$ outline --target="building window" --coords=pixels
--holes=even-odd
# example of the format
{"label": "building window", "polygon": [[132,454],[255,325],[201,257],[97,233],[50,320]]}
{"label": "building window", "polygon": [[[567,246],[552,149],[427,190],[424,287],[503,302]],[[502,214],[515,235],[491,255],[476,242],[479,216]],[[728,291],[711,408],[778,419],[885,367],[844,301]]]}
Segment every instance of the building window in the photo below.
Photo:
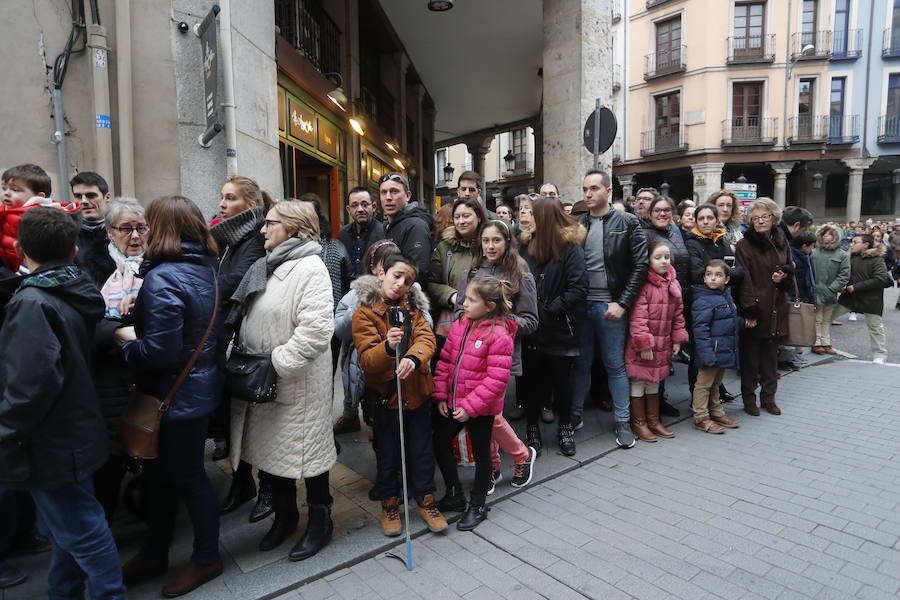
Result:
{"label": "building window", "polygon": [[828,134],[830,138],[838,138],[843,137],[843,128],[845,105],[845,99],[846,77],[836,77],[831,80],[829,119],[829,130]]}
{"label": "building window", "polygon": [[473,170],[473,157],[472,153],[466,151],[465,170],[469,171]]}
{"label": "building window", "polygon": [[900,48],[900,0],[894,0],[891,22],[891,30],[890,35],[891,41],[890,46],[891,50]]}
{"label": "building window", "polygon": [[846,56],[849,49],[850,2],[850,0],[835,0],[834,30],[833,53],[838,56]]}
{"label": "building window", "polygon": [[735,58],[751,56],[759,56],[763,55],[764,25],[764,15],[765,5],[761,3],[750,3],[746,4],[736,4],[734,8],[733,43]]}
{"label": "building window", "polygon": [[447,164],[448,158],[448,148],[443,148],[435,151],[435,176],[439,181],[443,181],[444,174],[443,170]]}
{"label": "building window", "polygon": [[681,63],[681,18],[677,17],[656,24],[656,71],[661,72],[666,70],[679,68]]}
{"label": "building window", "polygon": [[815,79],[801,79],[799,83],[799,90],[797,112],[798,119],[797,121],[798,137],[805,138],[811,137],[813,129],[813,115]]}
{"label": "building window", "polygon": [[655,97],[655,149],[675,148],[680,145],[680,91]]}
{"label": "building window", "polygon": [[515,157],[515,170],[518,171],[526,168],[527,156],[527,130],[523,128],[511,132],[512,136],[511,145],[512,152]]}
{"label": "building window", "polygon": [[761,103],[763,88],[763,82],[737,82],[733,84],[732,103],[732,139],[754,140],[761,139],[762,135],[762,107]]}
{"label": "building window", "polygon": [[[815,34],[817,23],[817,0],[803,0],[801,23],[801,32],[805,34]],[[804,44],[809,43],[813,43],[814,37],[811,35],[808,43],[806,37],[804,37]]]}
{"label": "building window", "polygon": [[896,73],[889,75],[887,100],[886,105],[886,114],[889,119],[893,119],[896,123],[900,118],[900,73]]}

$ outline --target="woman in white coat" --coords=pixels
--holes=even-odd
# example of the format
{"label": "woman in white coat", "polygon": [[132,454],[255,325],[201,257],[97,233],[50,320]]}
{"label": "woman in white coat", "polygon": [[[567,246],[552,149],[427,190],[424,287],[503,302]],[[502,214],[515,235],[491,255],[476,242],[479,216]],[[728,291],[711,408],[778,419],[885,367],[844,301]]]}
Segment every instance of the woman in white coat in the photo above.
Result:
{"label": "woman in white coat", "polygon": [[296,495],[296,479],[304,478],[310,515],[306,530],[289,554],[290,560],[302,560],[316,554],[331,538],[332,530],[329,470],[337,459],[331,427],[331,363],[330,342],[334,328],[332,288],[328,272],[320,257],[318,219],[311,205],[298,201],[280,201],[268,213],[262,230],[267,254],[248,270],[231,300],[236,304],[228,320],[235,323],[242,317],[237,342],[246,353],[270,353],[277,376],[277,397],[270,403],[253,404],[233,399],[231,421],[232,438],[231,459],[233,466],[242,460],[258,467],[260,479],[272,485],[275,511],[274,523],[259,545],[263,551],[277,547],[296,530],[299,519]]}

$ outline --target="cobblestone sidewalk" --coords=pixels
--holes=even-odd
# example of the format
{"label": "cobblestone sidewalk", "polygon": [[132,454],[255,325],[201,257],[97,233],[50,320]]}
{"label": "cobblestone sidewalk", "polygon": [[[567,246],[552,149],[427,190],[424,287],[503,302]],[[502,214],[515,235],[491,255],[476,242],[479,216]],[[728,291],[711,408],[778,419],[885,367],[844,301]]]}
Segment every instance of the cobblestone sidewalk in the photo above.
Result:
{"label": "cobblestone sidewalk", "polygon": [[900,588],[900,446],[897,442],[899,368],[854,361],[843,361],[803,370],[781,380],[778,398],[784,415],[750,417],[731,404],[728,412],[743,422],[741,428],[712,436],[692,429],[690,418],[674,426],[678,438],[610,452],[598,460],[496,503],[477,532],[424,536],[414,541],[415,570],[408,573],[400,562],[380,555],[283,594],[279,599],[386,598],[502,598],[688,600],[722,598],[730,600],[775,599],[897,599]]}

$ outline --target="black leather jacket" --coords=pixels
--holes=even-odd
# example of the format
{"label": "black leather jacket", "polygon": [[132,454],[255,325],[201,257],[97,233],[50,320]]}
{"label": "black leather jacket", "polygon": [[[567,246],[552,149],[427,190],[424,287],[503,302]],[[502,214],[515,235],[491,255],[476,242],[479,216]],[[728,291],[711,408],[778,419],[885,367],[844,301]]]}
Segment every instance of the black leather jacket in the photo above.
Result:
{"label": "black leather jacket", "polygon": [[[647,240],[639,219],[633,214],[611,209],[600,218],[604,228],[603,236],[604,265],[606,272],[609,292],[617,303],[630,310],[636,299],[646,278],[648,267]],[[592,220],[589,213],[580,216],[580,222],[589,233]]]}

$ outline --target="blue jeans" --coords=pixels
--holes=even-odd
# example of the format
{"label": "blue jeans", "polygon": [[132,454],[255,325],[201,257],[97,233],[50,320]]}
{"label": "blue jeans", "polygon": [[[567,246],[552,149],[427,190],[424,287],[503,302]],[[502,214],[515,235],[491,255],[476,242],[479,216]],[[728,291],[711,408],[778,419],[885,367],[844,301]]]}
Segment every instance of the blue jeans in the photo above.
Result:
{"label": "blue jeans", "polygon": [[590,389],[591,377],[591,368],[597,348],[608,375],[608,384],[614,408],[614,418],[616,422],[627,422],[630,418],[629,393],[629,384],[625,369],[625,348],[628,331],[628,317],[627,312],[620,320],[611,320],[604,317],[608,306],[608,302],[588,302],[586,315],[582,323],[580,335],[580,354],[575,360],[573,379],[573,394],[571,410],[573,418],[582,416],[585,397]]}
{"label": "blue jeans", "polygon": [[94,496],[92,478],[88,477],[82,481],[51,490],[31,490],[42,527],[46,529],[52,542],[51,562],[48,577],[48,600],[83,599],[86,580],[91,599],[125,599],[125,591],[117,549],[106,520],[104,510]]}

